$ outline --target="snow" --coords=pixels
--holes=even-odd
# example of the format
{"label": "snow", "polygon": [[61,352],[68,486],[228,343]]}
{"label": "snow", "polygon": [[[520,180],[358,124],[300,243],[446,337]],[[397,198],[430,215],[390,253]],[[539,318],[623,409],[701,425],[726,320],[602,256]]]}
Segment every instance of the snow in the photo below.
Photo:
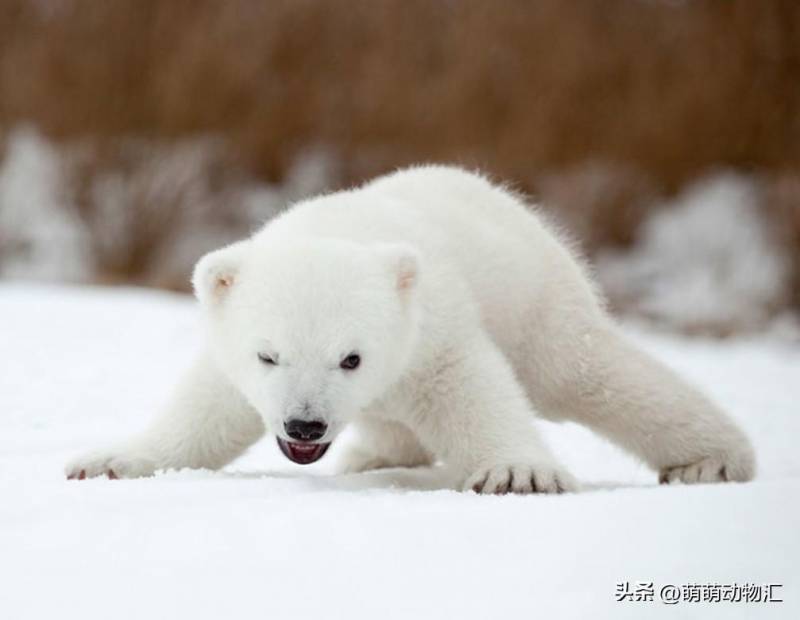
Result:
{"label": "snow", "polygon": [[689,331],[731,332],[762,327],[785,303],[790,286],[789,260],[771,233],[768,220],[762,214],[763,198],[757,184],[747,177],[731,173],[719,173],[692,184],[672,201],[663,205],[645,221],[636,244],[630,252],[606,250],[597,258],[597,271],[604,288],[619,305],[654,321]]}
{"label": "snow", "polygon": [[[760,475],[754,483],[683,487],[658,486],[652,473],[579,427],[542,424],[558,452],[585,484],[585,492],[568,496],[486,497],[453,492],[446,470],[397,470],[345,476],[331,475],[339,444],[318,464],[302,468],[285,460],[270,437],[222,472],[190,471],[164,473],[151,479],[66,481],[61,470],[69,457],[144,427],[200,344],[198,316],[188,297],[140,290],[73,288],[4,283],[0,287],[0,416],[0,617],[18,620],[30,618],[347,618],[648,617],[800,618],[800,454],[795,445],[800,429],[800,351],[797,346],[760,336],[724,341],[690,340],[629,327],[631,335],[644,347],[700,385],[739,420],[754,439],[760,461]],[[782,583],[781,603],[707,603],[615,602],[616,582],[686,583]]]}
{"label": "snow", "polygon": [[26,126],[20,126],[11,131],[8,137],[4,157],[0,158],[0,275],[7,277],[25,277],[46,280],[80,280],[94,268],[89,251],[89,232],[65,198],[65,177],[63,165],[57,149],[34,129]]}

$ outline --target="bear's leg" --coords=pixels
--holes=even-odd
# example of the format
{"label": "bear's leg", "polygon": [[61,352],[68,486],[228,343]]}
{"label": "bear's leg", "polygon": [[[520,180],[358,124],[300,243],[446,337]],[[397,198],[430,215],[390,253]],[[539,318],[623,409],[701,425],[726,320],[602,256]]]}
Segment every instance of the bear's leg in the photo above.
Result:
{"label": "bear's leg", "polygon": [[535,426],[535,414],[506,359],[488,336],[479,332],[469,340],[451,347],[446,358],[438,360],[437,366],[421,372],[415,381],[414,406],[409,415],[409,425],[428,448],[462,475],[464,489],[484,493],[525,493],[538,492],[553,493],[576,490],[577,483],[555,458],[543,441]]}
{"label": "bear's leg", "polygon": [[91,453],[74,460],[66,468],[67,478],[80,479],[103,475],[113,478],[132,478],[151,475],[158,469],[203,468],[218,469],[241,454],[264,434],[265,428],[261,418],[208,360],[202,359],[195,364],[179,387],[170,405],[143,434],[109,448]]}
{"label": "bear's leg", "polygon": [[584,424],[639,457],[657,471],[661,482],[685,482],[747,481],[753,478],[755,471],[755,456],[749,440],[734,422],[697,390],[666,367],[629,343],[612,328],[603,327],[582,338],[585,348],[572,363],[579,368],[579,375],[565,387],[558,409],[562,417]]}
{"label": "bear's leg", "polygon": [[397,422],[370,417],[361,417],[354,425],[358,436],[357,443],[350,447],[340,460],[339,469],[344,473],[353,473],[382,468],[428,466],[434,462],[431,453],[425,449],[409,428]]}

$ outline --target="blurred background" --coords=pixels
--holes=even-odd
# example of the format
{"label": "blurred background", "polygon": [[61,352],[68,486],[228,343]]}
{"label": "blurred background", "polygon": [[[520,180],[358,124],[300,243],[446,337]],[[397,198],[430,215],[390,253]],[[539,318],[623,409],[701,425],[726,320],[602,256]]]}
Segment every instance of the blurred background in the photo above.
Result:
{"label": "blurred background", "polygon": [[136,285],[187,291],[190,269],[200,254],[247,234],[293,201],[317,192],[346,187],[401,166],[421,162],[448,162],[479,169],[525,192],[569,232],[591,261],[614,311],[672,330],[716,337],[766,331],[797,340],[800,305],[800,3],[796,0],[507,0],[272,0],[0,0],[0,278]]}

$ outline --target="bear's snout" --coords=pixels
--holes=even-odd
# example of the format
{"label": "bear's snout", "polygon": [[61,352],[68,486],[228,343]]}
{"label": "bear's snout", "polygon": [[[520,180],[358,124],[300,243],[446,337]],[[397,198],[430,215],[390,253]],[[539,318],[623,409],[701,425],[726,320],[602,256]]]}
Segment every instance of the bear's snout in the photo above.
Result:
{"label": "bear's snout", "polygon": [[284,422],[284,428],[288,437],[297,441],[318,441],[323,437],[327,431],[327,424],[320,420],[313,420],[291,419]]}

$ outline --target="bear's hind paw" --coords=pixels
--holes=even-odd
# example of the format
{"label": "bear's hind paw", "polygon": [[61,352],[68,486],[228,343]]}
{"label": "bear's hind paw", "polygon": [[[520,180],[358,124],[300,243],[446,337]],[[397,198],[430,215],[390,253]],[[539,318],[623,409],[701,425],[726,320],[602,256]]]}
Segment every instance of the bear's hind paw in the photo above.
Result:
{"label": "bear's hind paw", "polygon": [[740,462],[729,459],[714,457],[709,457],[687,465],[680,465],[660,468],[658,481],[662,484],[676,484],[681,483],[686,484],[709,483],[732,481],[746,481],[752,479],[754,472],[754,467],[751,461],[744,461]]}

